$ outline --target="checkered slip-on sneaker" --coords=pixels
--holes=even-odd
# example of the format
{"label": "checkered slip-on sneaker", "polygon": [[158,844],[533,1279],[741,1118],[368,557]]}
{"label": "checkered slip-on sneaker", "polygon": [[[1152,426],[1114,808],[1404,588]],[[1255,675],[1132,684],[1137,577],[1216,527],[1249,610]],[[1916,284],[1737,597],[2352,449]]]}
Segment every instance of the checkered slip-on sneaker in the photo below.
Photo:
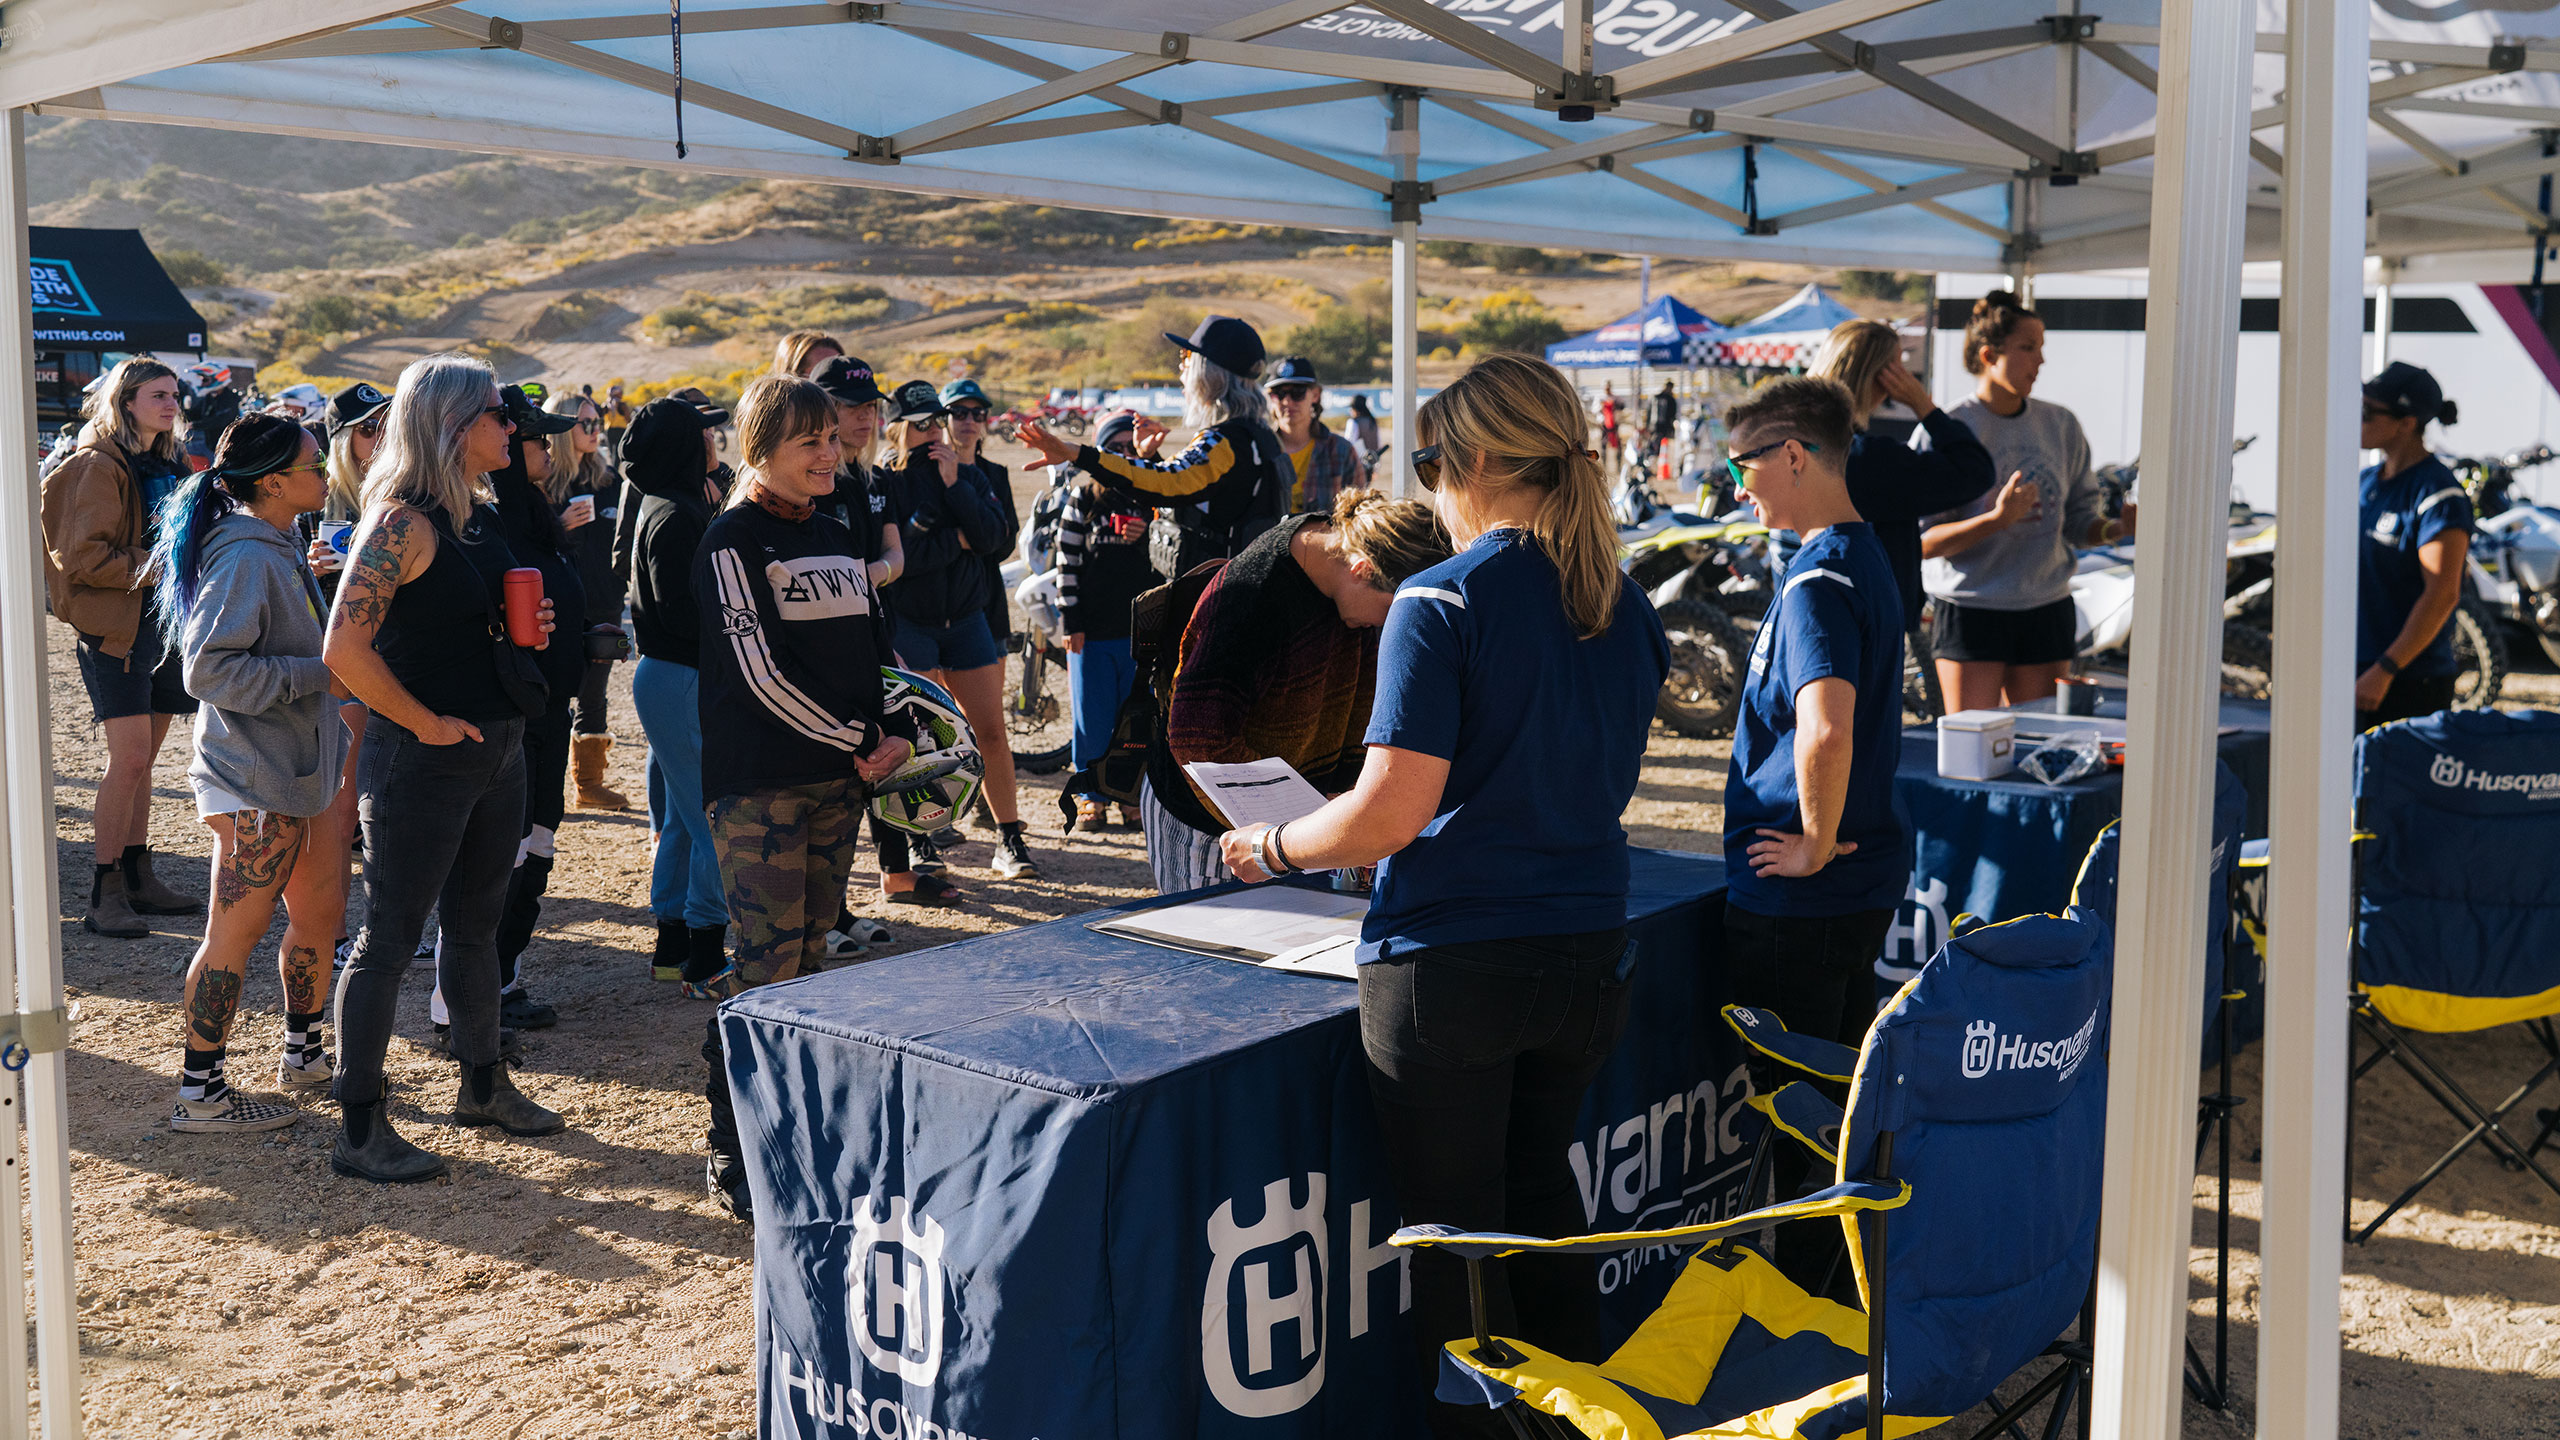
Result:
{"label": "checkered slip-on sneaker", "polygon": [[333,1056],[324,1049],[317,1052],[307,1063],[298,1065],[289,1057],[279,1057],[277,1077],[278,1084],[288,1090],[313,1090],[328,1086],[333,1082],[335,1073]]}
{"label": "checkered slip-on sneaker", "polygon": [[170,1122],[172,1130],[191,1133],[259,1132],[286,1128],[302,1118],[301,1112],[290,1107],[252,1100],[227,1087],[220,1098],[194,1102],[183,1098],[176,1100]]}

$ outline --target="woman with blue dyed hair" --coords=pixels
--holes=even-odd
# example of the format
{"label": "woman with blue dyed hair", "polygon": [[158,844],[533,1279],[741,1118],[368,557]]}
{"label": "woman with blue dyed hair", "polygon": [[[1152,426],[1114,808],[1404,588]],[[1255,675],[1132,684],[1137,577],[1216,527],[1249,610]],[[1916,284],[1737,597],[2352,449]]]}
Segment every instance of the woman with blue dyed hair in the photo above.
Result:
{"label": "woman with blue dyed hair", "polygon": [[345,694],[323,662],[323,600],[294,524],[298,515],[322,507],[329,482],[319,441],[292,419],[257,414],[235,423],[222,437],[210,468],[183,481],[161,511],[151,569],[161,578],[156,618],[168,650],[181,658],[185,688],[201,703],[189,776],[200,814],[217,839],[206,933],[187,972],[182,1023],[182,1072],[170,1127],[186,1133],[281,1129],[300,1117],[294,1108],[249,1099],[231,1087],[225,1073],[227,1041],[242,991],[247,959],[268,929],[279,898],[289,914],[278,956],[287,1023],[276,1079],[287,1090],[325,1087],[335,1072],[321,1033],[332,951],[344,911],[346,845],[322,842],[320,821],[339,793],[348,736],[337,707]]}

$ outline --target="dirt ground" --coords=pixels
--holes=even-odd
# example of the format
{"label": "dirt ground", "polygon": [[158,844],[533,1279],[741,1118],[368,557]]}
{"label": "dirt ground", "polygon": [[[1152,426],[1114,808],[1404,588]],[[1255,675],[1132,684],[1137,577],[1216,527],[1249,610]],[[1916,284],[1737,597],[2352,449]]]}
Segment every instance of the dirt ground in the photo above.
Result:
{"label": "dirt ground", "polygon": [[[187,1136],[170,1132],[181,978],[201,922],[182,917],[141,942],[100,939],[80,929],[92,798],[103,766],[64,628],[51,627],[65,971],[79,1014],[69,1069],[87,1434],[131,1440],[752,1435],[753,1423],[750,1244],[703,1199],[699,1044],[705,1010],[647,978],[647,834],[642,816],[580,813],[563,829],[553,892],[525,967],[532,989],[563,1012],[560,1026],[525,1037],[524,1088],[572,1117],[564,1135],[526,1142],[445,1125],[453,1070],[425,1047],[427,980],[413,979],[390,1062],[397,1124],[454,1163],[445,1183],[384,1190],[333,1177],[325,1162],[335,1114],[324,1102],[273,1136]],[[2560,1370],[2560,1232],[2551,1195],[2475,1153],[2346,1263],[2346,1435],[2550,1435]],[[1147,886],[1142,841],[1129,831],[1060,837],[1054,777],[1028,779],[1023,797],[1045,878],[1004,886],[986,872],[983,840],[955,858],[978,903],[955,913],[877,907],[901,953],[1135,896]],[[1658,734],[1628,823],[1636,844],[1701,849],[1719,826],[1725,747]],[[2448,1136],[2444,1117],[2402,1078],[2380,1073],[2364,1096],[2354,1185],[2362,1212],[2425,1164]],[[2257,1206],[2254,1102],[2241,1111],[2232,1284],[2235,1408],[2225,1416],[2188,1405],[2189,1437],[2248,1435]],[[182,722],[160,756],[152,839],[187,889],[202,889],[209,846],[183,780],[189,736]],[[272,939],[252,966],[233,1046],[235,1075],[254,1091],[282,1038]],[[2494,1094],[2535,1059],[2524,1043],[2453,1038],[2439,1047],[2465,1083]],[[624,673],[616,691],[613,779],[638,796],[643,752]],[[2209,1349],[2211,1250],[2198,1248],[2191,1334]],[[2211,1241],[2210,1182],[2200,1181],[2197,1239]],[[2239,1094],[2257,1095],[2256,1051],[2239,1065]]]}

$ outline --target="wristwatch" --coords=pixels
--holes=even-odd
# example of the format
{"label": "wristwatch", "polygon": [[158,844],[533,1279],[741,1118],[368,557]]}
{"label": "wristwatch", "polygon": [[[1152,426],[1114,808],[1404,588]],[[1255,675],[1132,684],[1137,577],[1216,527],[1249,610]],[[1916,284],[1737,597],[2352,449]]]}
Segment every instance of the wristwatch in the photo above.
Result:
{"label": "wristwatch", "polygon": [[2376,667],[2382,669],[2386,675],[2396,677],[2402,672],[2403,666],[2394,660],[2385,652],[2374,663]]}

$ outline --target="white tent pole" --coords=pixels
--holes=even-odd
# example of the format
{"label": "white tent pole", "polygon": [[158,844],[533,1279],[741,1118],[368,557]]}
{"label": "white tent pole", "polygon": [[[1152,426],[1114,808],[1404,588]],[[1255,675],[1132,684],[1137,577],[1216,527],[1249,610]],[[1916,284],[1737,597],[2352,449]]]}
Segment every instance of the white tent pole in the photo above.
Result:
{"label": "white tent pole", "polygon": [[2334,1440],[2338,1426],[2345,1079],[2348,1065],[2350,775],[2354,734],[2351,687],[2356,586],[2356,513],[2337,488],[2355,468],[2361,350],[2369,19],[2364,6],[2291,0],[2287,45],[2278,514],[2286,516],[2277,549],[2272,726],[2284,739],[2270,766],[2271,869],[2264,1079],[2258,1433],[2262,1440]]}
{"label": "white tent pole", "polygon": [[2384,259],[2379,264],[2379,282],[2376,289],[2373,326],[2374,344],[2373,370],[2377,373],[2391,362],[2391,348],[2394,313],[2394,280],[2400,266],[2394,260]]}
{"label": "white tent pole", "polygon": [[2154,1440],[2179,1433],[2190,1246],[2206,912],[2246,169],[2253,7],[2217,0],[2164,0],[2143,404],[2144,491],[2136,556],[2135,648],[2128,704],[2128,743],[2095,1345],[2094,1434],[2101,1440]]}
{"label": "white tent pole", "polygon": [[[37,496],[31,295],[24,281],[29,262],[23,110],[12,108],[0,120],[0,275],[12,286],[0,303],[0,776],[5,776],[6,825],[17,979],[13,1000],[36,1051],[23,1073],[39,1369],[45,1440],[77,1440],[81,1418],[65,1066],[61,1026],[63,999],[45,634],[36,598],[43,593]],[[21,1345],[14,1331],[0,1342]]]}
{"label": "white tent pole", "polygon": [[[1392,339],[1391,380],[1393,394],[1392,497],[1408,498],[1416,487],[1409,453],[1414,447],[1418,351],[1418,236],[1419,200],[1396,199],[1393,220],[1391,306]],[[1420,96],[1401,89],[1391,94],[1387,150],[1400,190],[1412,186],[1418,175]]]}
{"label": "white tent pole", "polygon": [[[21,1212],[23,1166],[19,1138],[23,1108],[20,1083],[14,1073],[0,1072],[0,1177],[0,1238],[0,1336],[23,1337],[26,1332],[26,1279]],[[27,1440],[30,1388],[23,1340],[0,1346],[0,1440]],[[8,959],[0,955],[0,980],[9,982],[4,994],[15,995],[14,979]]]}

